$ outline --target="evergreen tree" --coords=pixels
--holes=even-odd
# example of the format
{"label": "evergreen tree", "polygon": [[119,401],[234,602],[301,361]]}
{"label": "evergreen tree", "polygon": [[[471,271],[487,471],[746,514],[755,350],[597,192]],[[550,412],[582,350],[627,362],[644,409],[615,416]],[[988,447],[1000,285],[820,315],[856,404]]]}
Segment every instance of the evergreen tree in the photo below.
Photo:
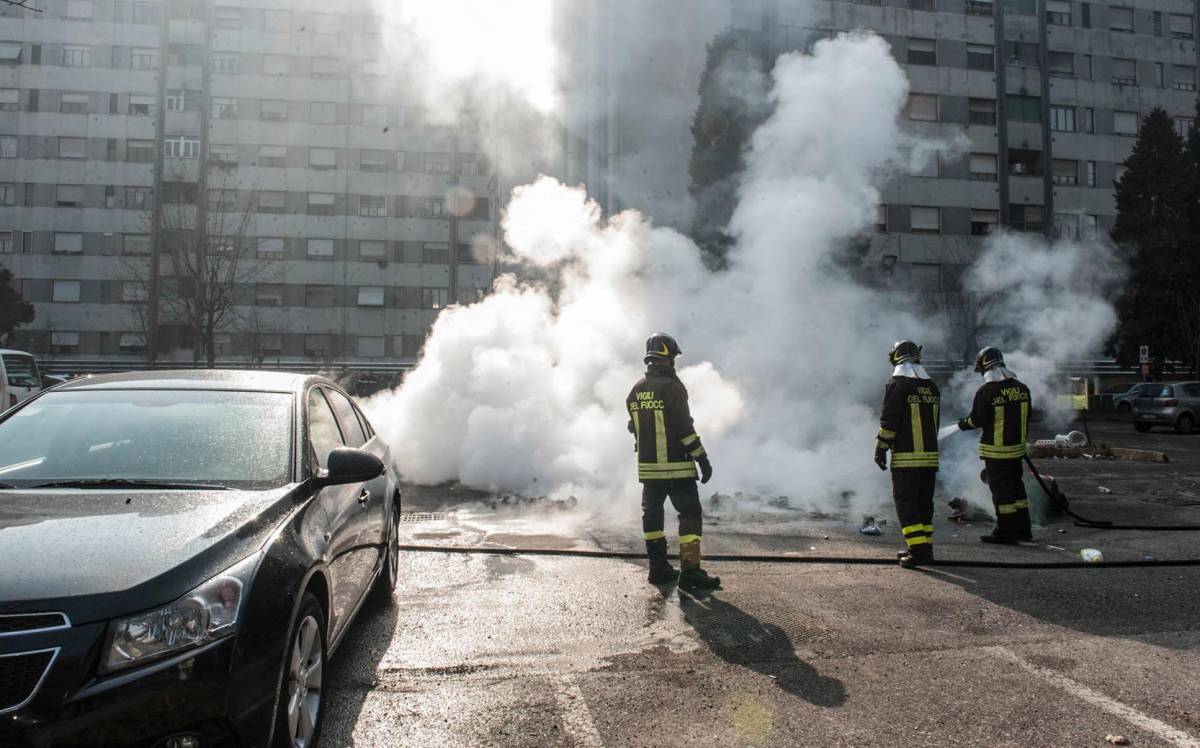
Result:
{"label": "evergreen tree", "polygon": [[0,268],[0,339],[6,339],[11,332],[22,325],[32,322],[35,317],[35,311],[32,305],[24,301],[19,293],[13,286],[13,275],[7,268]]}
{"label": "evergreen tree", "polygon": [[693,238],[702,250],[710,267],[722,267],[733,241],[726,230],[737,202],[740,178],[751,136],[765,116],[764,76],[766,65],[761,57],[739,50],[737,37],[731,30],[717,36],[707,47],[706,63],[699,84],[699,103],[691,125],[693,145],[689,166],[689,192],[694,201]]}
{"label": "evergreen tree", "polygon": [[1117,216],[1112,235],[1128,258],[1130,274],[1118,306],[1119,323],[1113,347],[1119,362],[1126,366],[1137,362],[1138,345],[1150,345],[1153,359],[1160,363],[1166,359],[1183,360],[1193,367],[1200,351],[1195,342],[1200,338],[1200,298],[1193,289],[1200,280],[1200,256],[1195,250],[1195,168],[1190,148],[1175,130],[1175,122],[1162,108],[1154,108],[1143,121],[1140,134],[1125,164],[1127,171],[1115,186]]}

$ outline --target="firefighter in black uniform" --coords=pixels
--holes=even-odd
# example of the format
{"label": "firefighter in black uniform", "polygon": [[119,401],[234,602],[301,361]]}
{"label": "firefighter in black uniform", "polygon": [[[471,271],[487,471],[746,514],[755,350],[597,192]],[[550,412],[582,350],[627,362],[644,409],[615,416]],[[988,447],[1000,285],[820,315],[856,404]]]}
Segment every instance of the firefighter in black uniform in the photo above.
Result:
{"label": "firefighter in black uniform", "polygon": [[1011,544],[1032,539],[1028,500],[1024,487],[1021,461],[1025,454],[1029,415],[1032,404],[1030,390],[1005,366],[1002,354],[996,347],[985,347],[978,355],[975,370],[983,376],[984,382],[976,393],[970,415],[958,422],[961,430],[981,429],[979,452],[984,463],[987,482],[991,491],[997,518],[996,526],[992,533],[982,536],[981,540],[988,543]]}
{"label": "firefighter in black uniform", "polygon": [[933,497],[939,460],[938,443],[940,392],[920,363],[921,348],[911,341],[904,340],[895,342],[889,354],[889,361],[893,366],[892,376],[885,386],[882,412],[875,453],[875,462],[882,469],[887,470],[887,451],[891,451],[893,496],[907,550],[899,554],[899,564],[909,568],[933,561]]}
{"label": "firefighter in black uniform", "polygon": [[[697,434],[689,411],[687,390],[675,372],[674,360],[681,352],[675,340],[665,333],[656,333],[647,340],[644,361],[648,366],[645,375],[629,393],[626,403],[630,416],[629,429],[634,435],[638,461],[638,478],[643,486],[643,528],[649,562],[649,582],[656,584],[678,581],[680,588],[691,590],[720,588],[720,578],[709,576],[701,567],[700,545],[702,530],[702,516],[696,480],[707,483],[712,474],[711,464]],[[680,573],[670,566],[664,524],[664,503],[668,496],[679,515]]]}

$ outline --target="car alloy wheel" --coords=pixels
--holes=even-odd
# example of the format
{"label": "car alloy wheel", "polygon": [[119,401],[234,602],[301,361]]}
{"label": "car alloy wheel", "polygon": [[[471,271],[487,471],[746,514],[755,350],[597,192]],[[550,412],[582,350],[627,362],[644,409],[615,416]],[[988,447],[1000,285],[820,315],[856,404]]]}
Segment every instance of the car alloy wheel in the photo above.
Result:
{"label": "car alloy wheel", "polygon": [[289,663],[286,695],[287,699],[287,725],[292,745],[296,748],[310,748],[314,745],[322,703],[322,682],[325,653],[324,638],[319,621],[310,613],[306,612],[295,629]]}
{"label": "car alloy wheel", "polygon": [[1175,431],[1179,434],[1189,434],[1192,432],[1194,425],[1194,419],[1190,414],[1185,413],[1180,415],[1175,424]]}
{"label": "car alloy wheel", "polygon": [[397,584],[398,578],[399,548],[399,512],[398,507],[393,509],[391,519],[389,523],[389,537],[385,551],[384,565],[376,581],[372,592],[373,602],[383,605],[389,604],[393,599],[393,594]]}

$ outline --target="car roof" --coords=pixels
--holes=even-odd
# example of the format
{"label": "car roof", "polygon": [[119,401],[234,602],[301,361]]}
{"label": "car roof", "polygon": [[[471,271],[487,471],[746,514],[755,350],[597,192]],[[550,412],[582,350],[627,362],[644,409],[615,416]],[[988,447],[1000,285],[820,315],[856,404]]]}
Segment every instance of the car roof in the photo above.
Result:
{"label": "car roof", "polygon": [[1149,384],[1165,385],[1174,386],[1178,386],[1196,384],[1200,384],[1200,382],[1193,380],[1174,380],[1170,381],[1153,383],[1146,383]]}
{"label": "car roof", "polygon": [[227,370],[206,369],[202,370],[165,370],[139,371],[79,377],[56,387],[55,391],[102,389],[183,389],[206,390],[232,390],[274,392],[296,392],[304,389],[311,383],[333,384],[327,379],[321,376],[283,372],[252,370]]}
{"label": "car roof", "polygon": [[26,351],[17,350],[13,349],[6,349],[0,348],[0,355],[7,354],[14,354],[27,356],[32,357],[34,355]]}

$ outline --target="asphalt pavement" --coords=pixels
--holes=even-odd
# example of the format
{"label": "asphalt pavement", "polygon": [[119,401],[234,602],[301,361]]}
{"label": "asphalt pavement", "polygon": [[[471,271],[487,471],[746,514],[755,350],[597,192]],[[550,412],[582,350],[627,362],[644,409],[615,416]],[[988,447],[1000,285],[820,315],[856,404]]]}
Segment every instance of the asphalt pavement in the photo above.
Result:
{"label": "asphalt pavement", "polygon": [[[394,605],[366,611],[331,663],[323,746],[979,745],[1107,746],[1108,735],[1121,735],[1137,746],[1200,746],[1200,567],[1064,570],[930,569],[822,564],[710,563],[725,589],[703,596],[647,585],[643,563],[626,560],[407,552]],[[1157,524],[1200,523],[1200,435],[1136,434],[1128,423],[1089,423],[1094,442],[1168,452],[1168,464],[1086,460],[1039,460],[1039,469],[1055,475],[1077,511],[1085,515]],[[406,497],[402,542],[438,546],[636,550],[638,533],[620,528],[592,529],[568,507],[482,495],[454,488],[413,489]],[[776,506],[712,506],[704,541],[707,552],[893,557],[899,539],[893,522],[878,539],[859,535],[852,518],[801,515]],[[939,558],[1060,561],[1077,559],[1080,547],[1100,547],[1108,560],[1200,557],[1200,533],[1093,531],[1058,518],[1021,548],[984,547],[975,538],[989,526],[950,524],[941,496],[936,520]]]}

